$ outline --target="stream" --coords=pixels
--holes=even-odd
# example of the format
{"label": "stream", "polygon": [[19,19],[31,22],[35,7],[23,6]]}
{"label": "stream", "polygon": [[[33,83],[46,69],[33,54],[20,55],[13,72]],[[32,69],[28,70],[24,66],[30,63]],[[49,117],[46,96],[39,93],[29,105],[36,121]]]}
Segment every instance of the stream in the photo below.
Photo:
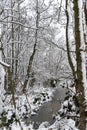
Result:
{"label": "stream", "polygon": [[56,114],[60,108],[61,106],[61,102],[63,102],[65,96],[65,92],[64,88],[59,87],[58,89],[57,87],[53,89],[55,89],[55,90],[53,94],[52,100],[43,104],[39,109],[37,112],[37,114],[31,116],[32,123],[33,121],[34,123],[34,127],[36,130],[41,123],[46,121],[50,123],[51,124],[53,124],[55,120],[54,118],[53,120],[53,115],[57,115]]}

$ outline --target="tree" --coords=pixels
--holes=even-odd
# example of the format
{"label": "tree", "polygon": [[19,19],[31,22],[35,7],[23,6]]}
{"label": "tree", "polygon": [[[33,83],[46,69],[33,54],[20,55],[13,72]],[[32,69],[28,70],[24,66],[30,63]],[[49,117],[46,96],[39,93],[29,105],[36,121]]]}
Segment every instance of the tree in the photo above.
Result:
{"label": "tree", "polygon": [[[87,107],[85,103],[86,101],[86,87],[87,89],[86,82],[87,82],[86,75],[87,70],[86,69],[86,49],[85,51],[86,46],[86,42],[87,42],[85,38],[86,37],[87,37],[87,33],[84,32],[84,25],[87,29],[86,21],[87,17],[86,16],[85,11],[87,7],[86,8],[82,8],[84,7],[83,5],[87,6],[86,5],[86,0],[85,2],[78,0],[73,0],[74,19],[74,32],[75,48],[76,65],[77,66],[74,66],[71,56],[70,46],[69,35],[69,12],[67,7],[69,7],[69,0],[66,0],[66,15],[67,19],[66,30],[66,43],[67,49],[68,59],[73,75],[74,79],[75,77],[76,85],[75,87],[76,91],[76,97],[78,101],[79,105],[79,111],[80,115],[79,128],[81,130],[86,130],[86,107]],[[85,19],[85,22],[83,22],[83,19]],[[84,36],[85,33],[85,37]]]}
{"label": "tree", "polygon": [[38,0],[36,0],[36,22],[35,26],[36,24],[35,29],[36,27],[35,32],[35,41],[32,54],[31,54],[28,65],[26,77],[24,83],[24,84],[23,90],[24,92],[27,85],[28,81],[30,77],[31,69],[34,57],[34,56],[36,52],[36,48],[37,44],[38,40],[37,42],[38,33],[39,21],[39,16],[40,18],[39,14],[38,5]]}
{"label": "tree", "polygon": [[[52,27],[50,26],[51,22],[50,22],[52,18],[52,15],[49,14],[49,9],[51,5],[51,3],[53,2],[49,1],[49,4],[46,6],[44,1],[36,0],[37,1],[33,1],[35,5],[33,8],[33,10],[35,14],[33,17],[35,19],[31,22],[34,23],[33,36],[34,34],[33,39],[34,44],[33,47],[33,51],[31,55],[29,56],[29,60],[27,68],[27,70],[24,83],[23,87],[23,91],[24,91],[26,87],[30,77],[31,77],[32,73],[33,63],[36,67],[35,63],[38,64],[39,64],[39,60],[40,62],[38,55],[38,50],[41,45],[39,44],[44,44],[44,42],[48,42],[44,40],[45,38],[45,37],[49,36],[48,40],[53,34],[54,37],[53,33],[51,34],[50,34],[52,31]],[[36,59],[35,61],[37,62],[34,62],[34,60],[35,58]],[[46,45],[47,44],[43,45],[46,46]],[[35,55],[36,53],[37,55],[37,56]]]}

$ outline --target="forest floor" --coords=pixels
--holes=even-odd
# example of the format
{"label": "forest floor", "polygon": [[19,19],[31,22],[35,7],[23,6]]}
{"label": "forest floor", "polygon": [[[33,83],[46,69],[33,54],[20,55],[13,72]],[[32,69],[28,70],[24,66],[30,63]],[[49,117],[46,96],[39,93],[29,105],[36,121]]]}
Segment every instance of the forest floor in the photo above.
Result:
{"label": "forest floor", "polygon": [[[27,93],[30,106],[31,111],[31,115],[32,115],[36,114],[39,109],[43,104],[52,100],[53,94],[56,89],[57,88],[46,87],[46,88],[42,86],[35,86],[32,88],[30,88],[28,93]],[[55,122],[53,122],[50,126],[49,122],[45,121],[40,124],[37,129],[35,127],[34,129],[34,124],[32,122],[28,125],[26,127],[26,123],[22,122],[21,123],[21,124],[23,128],[23,130],[60,130],[58,129],[63,130],[78,130],[75,126],[75,122],[71,119],[66,119],[68,118],[61,119],[58,114],[57,116],[56,114],[55,118]],[[21,130],[19,125],[17,124],[13,124],[12,126],[12,130]],[[24,100],[24,96],[26,95],[22,95],[22,101],[25,102]],[[25,110],[23,109],[22,109],[23,111]]]}

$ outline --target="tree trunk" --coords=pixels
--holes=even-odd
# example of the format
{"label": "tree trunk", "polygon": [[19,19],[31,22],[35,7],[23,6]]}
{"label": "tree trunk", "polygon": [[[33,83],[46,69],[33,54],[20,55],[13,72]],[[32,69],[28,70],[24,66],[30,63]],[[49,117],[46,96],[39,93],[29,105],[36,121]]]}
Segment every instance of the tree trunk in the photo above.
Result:
{"label": "tree trunk", "polygon": [[14,86],[12,78],[12,75],[11,68],[8,68],[8,86],[10,91],[12,95],[12,99],[15,110],[16,108],[15,95],[14,90]]}
{"label": "tree trunk", "polygon": [[37,14],[36,19],[36,26],[35,37],[35,41],[33,49],[33,52],[30,57],[28,65],[26,77],[23,88],[23,92],[25,92],[26,87],[29,80],[32,67],[33,60],[36,52],[36,48],[37,44],[38,40],[37,42],[38,38],[37,39],[38,35],[38,30],[39,22],[39,18],[38,5],[38,0],[36,2],[36,16]]}
{"label": "tree trunk", "polygon": [[79,129],[82,130],[86,130],[86,123],[85,108],[84,102],[85,100],[84,90],[83,79],[82,64],[81,50],[82,51],[80,48],[82,43],[81,42],[80,32],[81,34],[80,30],[79,26],[80,28],[79,24],[80,25],[79,10],[78,4],[78,0],[73,0],[74,6],[74,20],[75,24],[74,22],[75,28],[75,40],[76,52],[76,56],[77,70],[76,75],[77,73],[76,85],[77,97],[79,104],[80,116]]}
{"label": "tree trunk", "polygon": [[85,0],[84,5],[84,11],[85,17],[86,27],[87,25],[87,1]]}
{"label": "tree trunk", "polygon": [[[14,53],[16,53],[15,56],[16,60],[15,61],[15,87],[17,87],[18,73],[18,71],[19,67],[18,69],[19,62],[19,58],[18,60],[20,49],[20,39],[21,41],[20,36],[21,34],[20,33],[21,29],[19,24],[18,26],[17,30],[18,28],[17,36],[17,40],[18,42],[16,46],[15,47],[16,52]],[[21,19],[20,14],[21,14],[20,9],[20,1],[18,0],[17,2],[18,16],[18,22],[20,22],[20,17]]]}
{"label": "tree trunk", "polygon": [[66,26],[66,41],[67,55],[69,64],[71,68],[74,79],[76,79],[75,69],[73,64],[70,52],[69,39],[69,34],[68,36],[69,31],[68,33],[69,29],[69,16],[67,6],[68,8],[68,0],[66,0],[66,17],[67,21]]}
{"label": "tree trunk", "polygon": [[[12,72],[14,76],[14,27],[13,23],[12,23],[11,28],[11,32],[12,44]],[[11,16],[12,14],[11,22],[13,22],[14,18],[13,20],[13,8],[14,4],[13,6],[13,1],[11,0]]]}

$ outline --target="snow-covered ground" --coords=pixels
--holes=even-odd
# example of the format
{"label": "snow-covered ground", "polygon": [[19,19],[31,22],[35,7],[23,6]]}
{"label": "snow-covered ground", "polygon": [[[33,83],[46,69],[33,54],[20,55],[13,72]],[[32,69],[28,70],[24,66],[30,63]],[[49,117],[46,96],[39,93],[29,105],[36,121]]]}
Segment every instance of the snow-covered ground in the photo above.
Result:
{"label": "snow-covered ground", "polygon": [[[15,96],[16,102],[16,106],[17,108],[14,112],[14,109],[8,102],[10,102],[11,97],[9,96],[7,96],[7,103],[9,105],[4,106],[4,109],[7,113],[7,115],[6,115],[9,121],[9,119],[11,119],[12,114],[15,113],[16,113],[17,120],[18,119],[20,119],[22,127],[23,127],[23,130],[29,130],[27,129],[31,127],[32,130],[33,124],[31,124],[27,127],[24,123],[24,120],[25,116],[29,118],[30,115],[32,114],[36,114],[36,112],[42,104],[51,100],[53,95],[54,89],[49,87],[46,87],[46,88],[42,86],[33,86],[35,87],[31,87],[27,90],[29,91],[24,94],[16,94]],[[15,123],[12,124],[11,129],[14,130],[21,130],[20,125],[14,121]]]}
{"label": "snow-covered ground", "polygon": [[[19,108],[21,105],[21,109],[19,113],[18,112],[19,117],[22,116],[23,113],[27,114],[26,113],[25,107],[25,103],[27,107],[28,104],[29,102],[30,108],[31,115],[32,113],[33,115],[36,109],[36,112],[43,103],[51,100],[53,95],[54,89],[52,88],[45,88],[40,86],[38,87],[39,86],[34,86],[34,87],[29,89],[29,91],[25,94],[27,94],[27,98],[25,95],[19,95],[19,97],[17,101],[17,106],[19,102]],[[41,124],[40,125],[38,129],[37,130],[60,130],[58,129],[63,130],[78,130],[75,126],[75,122],[71,119],[64,118],[62,119],[58,116],[56,116],[56,118],[55,122],[51,125],[50,126],[49,122],[44,122]],[[22,126],[23,130],[35,130],[33,127],[33,123],[29,123],[31,124],[28,126],[25,125],[22,119],[21,121],[21,127],[20,126],[18,123],[13,123],[11,127],[11,130],[21,130],[21,129]],[[4,130],[6,130],[5,128]]]}
{"label": "snow-covered ground", "polygon": [[49,87],[43,88],[45,87],[39,86],[40,87],[36,86],[35,87],[29,90],[29,101],[31,108],[31,112],[33,112],[33,110],[38,109],[39,105],[40,106],[45,102],[47,102],[51,100],[53,95],[54,89]]}

